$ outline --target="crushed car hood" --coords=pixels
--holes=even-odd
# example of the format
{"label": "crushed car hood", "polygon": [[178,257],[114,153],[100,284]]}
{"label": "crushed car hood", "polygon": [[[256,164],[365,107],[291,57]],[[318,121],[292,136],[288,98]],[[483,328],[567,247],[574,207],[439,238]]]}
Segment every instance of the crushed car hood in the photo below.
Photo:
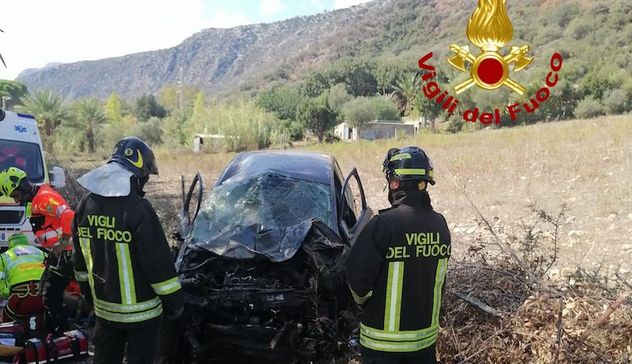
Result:
{"label": "crushed car hood", "polygon": [[[299,249],[314,226],[327,237],[319,242],[332,248],[340,248],[342,241],[333,229],[334,223],[331,219],[332,213],[332,197],[327,185],[318,182],[310,181],[273,171],[268,171],[257,175],[232,181],[227,181],[213,189],[204,203],[181,252],[180,257],[184,254],[187,247],[207,250],[221,256],[239,259],[263,257],[273,262],[280,262],[292,258]],[[178,263],[182,260],[179,256]]]}
{"label": "crushed car hood", "polygon": [[[221,256],[239,259],[248,259],[258,257],[264,257],[273,262],[280,262],[292,258],[300,248],[311,229],[313,222],[309,220],[289,227],[265,228],[259,224],[254,224],[225,232],[208,240],[192,240],[189,245],[193,245],[197,248],[207,250]],[[325,239],[319,242],[333,248],[337,247],[341,244]],[[320,229],[327,227],[320,225]]]}

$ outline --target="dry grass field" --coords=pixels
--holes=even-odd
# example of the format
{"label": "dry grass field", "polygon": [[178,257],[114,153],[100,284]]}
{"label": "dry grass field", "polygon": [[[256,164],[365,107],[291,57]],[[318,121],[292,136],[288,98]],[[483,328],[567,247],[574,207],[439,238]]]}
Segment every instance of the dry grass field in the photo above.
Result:
{"label": "dry grass field", "polygon": [[[534,203],[546,211],[557,213],[563,203],[568,207],[562,228],[560,262],[564,266],[588,265],[604,263],[605,268],[628,275],[632,256],[632,115],[588,120],[581,120],[457,134],[423,134],[398,140],[368,141],[315,145],[304,148],[335,155],[344,174],[357,166],[366,191],[369,205],[375,210],[388,206],[381,166],[387,148],[415,144],[426,150],[434,164],[437,184],[430,189],[435,209],[443,213],[451,227],[456,256],[474,239],[479,229],[476,212],[466,198],[466,193],[486,218],[505,228],[518,225],[529,212],[528,206]],[[189,181],[198,170],[203,176],[207,187],[211,186],[234,154],[194,154],[186,150],[175,151],[158,149],[157,154],[161,175],[148,183],[148,196],[157,206],[167,228],[175,224],[175,214],[180,206],[180,174]],[[82,170],[101,161],[93,159],[73,162],[71,168]]]}
{"label": "dry grass field", "polygon": [[[629,297],[604,327],[594,325],[597,318],[618,295],[623,298],[630,293],[632,249],[632,115],[588,120],[580,120],[511,128],[474,131],[457,134],[421,134],[405,139],[312,145],[302,148],[335,155],[344,174],[357,166],[370,204],[374,211],[388,206],[381,167],[384,155],[389,148],[414,144],[423,148],[432,157],[437,184],[430,189],[434,207],[446,217],[452,232],[453,252],[442,321],[442,329],[437,348],[442,362],[547,363],[628,363],[632,353],[632,314]],[[184,175],[189,182],[198,170],[205,179],[206,188],[212,186],[222,170],[234,154],[194,154],[187,150],[175,151],[157,148],[160,177],[151,180],[147,187],[148,197],[157,209],[166,230],[174,230],[180,205],[180,176]],[[470,259],[485,250],[501,254],[490,231],[481,221],[488,221],[500,242],[524,241],[526,231],[548,251],[552,250],[552,228],[534,215],[533,206],[556,217],[564,204],[566,209],[559,222],[558,245],[560,249],[557,261],[547,275],[564,293],[552,294],[545,289],[529,287],[518,274],[512,276],[515,266]],[[87,169],[102,162],[107,156],[59,158],[71,177],[77,177]],[[496,318],[457,298],[457,292],[471,292],[500,312]],[[577,267],[593,273],[577,284]],[[605,287],[617,279],[619,283],[615,290]]]}

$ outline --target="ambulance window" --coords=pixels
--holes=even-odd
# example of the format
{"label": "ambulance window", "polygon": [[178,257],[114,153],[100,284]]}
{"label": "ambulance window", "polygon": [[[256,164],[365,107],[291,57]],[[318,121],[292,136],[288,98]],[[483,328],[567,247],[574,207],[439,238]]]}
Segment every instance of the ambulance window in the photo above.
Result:
{"label": "ambulance window", "polygon": [[43,160],[40,152],[40,148],[38,144],[0,139],[0,171],[10,167],[16,167],[24,170],[27,174],[30,181],[34,183],[39,183],[43,182],[44,178]]}

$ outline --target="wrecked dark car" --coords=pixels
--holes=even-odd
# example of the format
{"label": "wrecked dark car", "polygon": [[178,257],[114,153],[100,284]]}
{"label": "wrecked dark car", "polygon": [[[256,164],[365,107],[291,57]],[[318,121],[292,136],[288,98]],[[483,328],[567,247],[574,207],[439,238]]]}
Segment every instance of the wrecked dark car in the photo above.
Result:
{"label": "wrecked dark car", "polygon": [[170,342],[172,356],[185,363],[224,362],[288,363],[330,362],[349,352],[351,334],[358,323],[350,311],[352,304],[343,266],[344,259],[360,230],[373,214],[367,205],[359,176],[355,168],[344,178],[335,159],[326,154],[291,151],[242,152],[227,167],[213,188],[205,194],[200,175],[196,176],[188,192],[183,194],[180,234],[183,238],[177,255],[176,266],[185,294],[185,322]]}

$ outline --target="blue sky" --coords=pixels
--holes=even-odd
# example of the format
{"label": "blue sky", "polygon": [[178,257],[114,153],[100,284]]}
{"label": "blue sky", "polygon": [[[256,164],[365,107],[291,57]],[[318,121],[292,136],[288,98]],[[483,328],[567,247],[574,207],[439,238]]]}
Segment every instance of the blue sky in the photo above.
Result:
{"label": "blue sky", "polygon": [[121,56],[127,54],[175,46],[194,33],[208,27],[225,28],[247,24],[269,22],[357,5],[369,0],[235,0],[230,1],[210,0],[112,0],[104,1],[82,0],[3,0],[0,22],[0,51],[9,68],[0,67],[0,79],[13,79],[25,68],[38,68],[53,62],[65,63]]}

